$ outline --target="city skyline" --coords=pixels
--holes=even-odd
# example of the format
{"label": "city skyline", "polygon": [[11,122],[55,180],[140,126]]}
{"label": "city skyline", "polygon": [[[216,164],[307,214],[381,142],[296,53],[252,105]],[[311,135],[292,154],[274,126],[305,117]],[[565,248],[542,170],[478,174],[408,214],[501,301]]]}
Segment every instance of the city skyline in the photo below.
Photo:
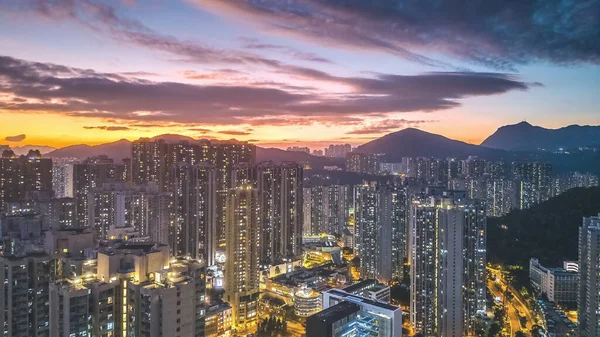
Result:
{"label": "city skyline", "polygon": [[[477,145],[500,126],[526,120],[550,129],[573,124],[599,125],[593,89],[600,74],[598,54],[594,47],[594,16],[595,2],[579,7],[576,2],[531,6],[500,2],[488,9],[459,8],[448,11],[457,15],[441,16],[441,11],[431,11],[429,2],[402,7],[397,3],[357,3],[341,8],[337,2],[289,1],[284,4],[273,1],[183,1],[166,4],[146,1],[0,1],[0,40],[4,46],[0,62],[0,74],[5,82],[0,95],[0,134],[3,144],[64,146],[76,144],[93,144],[173,133],[199,138],[220,139],[236,138],[266,146],[286,147],[296,145],[318,148],[331,143],[361,144],[385,134],[411,126]],[[496,14],[503,19],[504,29],[484,17]]]}
{"label": "city skyline", "polygon": [[0,313],[2,337],[600,337],[600,117],[598,98],[600,69],[600,0],[0,0]]}

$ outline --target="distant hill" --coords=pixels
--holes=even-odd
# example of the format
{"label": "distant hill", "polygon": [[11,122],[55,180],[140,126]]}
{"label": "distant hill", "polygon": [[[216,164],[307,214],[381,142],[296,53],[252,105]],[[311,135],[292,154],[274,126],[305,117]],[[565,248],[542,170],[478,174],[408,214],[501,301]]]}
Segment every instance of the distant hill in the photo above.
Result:
{"label": "distant hill", "polygon": [[[93,146],[83,144],[70,146],[64,148],[58,149],[46,154],[45,157],[52,158],[67,157],[83,159],[90,157],[102,155],[106,155],[111,158],[116,162],[120,162],[125,158],[129,158],[131,155],[131,148],[132,142],[126,139],[121,139],[120,141]],[[168,143],[183,141],[193,142],[197,140],[187,136],[172,134],[165,134],[149,138],[151,140],[164,140]]]}
{"label": "distant hill", "polygon": [[598,215],[600,211],[600,187],[586,189],[582,188],[573,189],[527,210],[515,211],[501,218],[492,218],[488,220],[487,246],[488,260],[494,263],[501,263],[513,265],[527,266],[531,257],[538,257],[541,263],[547,266],[560,266],[563,260],[576,260],[578,256],[578,229],[582,222],[583,217]]}
{"label": "distant hill", "polygon": [[486,139],[481,145],[490,148],[509,150],[532,151],[544,150],[547,151],[556,151],[562,148],[567,149],[581,147],[596,146],[600,146],[600,126],[585,126],[573,125],[557,129],[548,129],[541,127],[532,125],[526,122],[522,122],[517,124],[500,127],[497,131]]}
{"label": "distant hill", "polygon": [[496,158],[508,155],[504,151],[483,147],[454,140],[435,134],[412,128],[408,128],[403,130],[389,134],[360,146],[353,152],[366,153],[381,153],[385,154],[387,160],[399,161],[403,157],[452,157],[462,159],[471,156],[477,156],[487,158],[493,157]]}
{"label": "distant hill", "polygon": [[[87,145],[75,145],[55,150],[45,155],[45,157],[52,158],[67,157],[83,159],[94,156],[105,155],[118,162],[131,156],[131,141],[124,139],[115,142],[93,146]],[[344,166],[344,159],[313,156],[302,152],[292,152],[274,148],[265,148],[257,147],[257,162],[266,161],[272,161],[278,163],[285,161],[292,161],[304,163],[308,163],[313,167],[320,169],[328,165],[333,165]],[[184,141],[195,142],[196,140],[190,137],[180,135],[166,134],[150,138],[152,140],[156,140],[161,139],[167,142],[175,142]]]}
{"label": "distant hill", "polygon": [[40,145],[26,145],[22,146],[10,146],[11,150],[13,150],[16,155],[25,155],[31,150],[39,150],[42,155],[53,151],[57,149],[56,148],[48,146]]}
{"label": "distant hill", "polygon": [[44,157],[53,158],[59,158],[64,157],[84,159],[90,157],[102,155],[106,155],[117,162],[121,162],[123,159],[131,156],[131,141],[124,139],[122,139],[115,142],[92,146],[83,144],[79,145],[68,146],[64,148],[58,149],[44,155]]}

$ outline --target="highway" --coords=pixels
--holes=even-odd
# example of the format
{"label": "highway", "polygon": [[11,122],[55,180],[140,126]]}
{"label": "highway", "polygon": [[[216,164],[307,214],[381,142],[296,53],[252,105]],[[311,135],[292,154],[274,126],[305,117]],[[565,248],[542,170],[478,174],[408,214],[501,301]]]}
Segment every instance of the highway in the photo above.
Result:
{"label": "highway", "polygon": [[520,328],[519,318],[514,308],[506,303],[504,293],[496,288],[502,284],[492,281],[488,281],[488,288],[494,298],[499,298],[501,302],[505,304],[507,314],[508,322],[508,329],[509,335],[514,337],[516,333]]}
{"label": "highway", "polygon": [[[499,269],[495,269],[488,267],[488,272],[498,278],[499,282],[491,281],[488,282],[488,286],[494,297],[499,297],[507,307],[507,315],[509,320],[510,332],[510,336],[516,336],[517,331],[521,330],[521,326],[518,312],[524,314],[526,318],[525,332],[529,331],[532,326],[536,322],[530,309],[525,304],[521,298],[521,295],[506,282],[503,271]],[[496,285],[500,285],[501,288],[504,289],[512,295],[512,299],[509,301],[505,301],[505,297],[503,291],[498,291]]]}

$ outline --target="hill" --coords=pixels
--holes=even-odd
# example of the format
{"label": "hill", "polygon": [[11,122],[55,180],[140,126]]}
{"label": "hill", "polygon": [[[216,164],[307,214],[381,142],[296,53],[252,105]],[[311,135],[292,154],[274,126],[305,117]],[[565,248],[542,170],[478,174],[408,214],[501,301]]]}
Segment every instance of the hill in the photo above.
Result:
{"label": "hill", "polygon": [[43,156],[49,158],[58,158],[63,157],[83,159],[90,157],[102,155],[106,155],[117,162],[121,162],[123,159],[131,156],[131,141],[124,139],[122,139],[115,142],[92,146],[83,144],[70,146],[55,150]]}
{"label": "hill", "polygon": [[582,147],[596,146],[600,145],[600,126],[585,126],[573,125],[557,129],[548,129],[541,127],[532,125],[526,122],[523,122],[513,125],[502,126],[493,134],[486,139],[481,145],[485,147],[507,150],[532,151],[544,150],[553,152],[562,149],[566,149]]}
{"label": "hill", "polygon": [[452,157],[462,159],[472,156],[477,156],[485,158],[501,158],[510,155],[504,151],[487,148],[451,139],[435,134],[412,128],[408,128],[400,131],[388,134],[358,147],[354,152],[369,153],[381,153],[385,154],[387,160],[399,161],[403,157]]}
{"label": "hill", "polygon": [[581,225],[583,217],[598,215],[600,211],[600,187],[586,189],[578,188],[569,191],[527,210],[515,211],[501,218],[489,218],[488,223],[487,245],[488,261],[495,263],[501,263],[514,265],[527,266],[531,257],[538,257],[541,263],[547,266],[556,266],[561,265],[563,260],[576,260],[578,256],[578,229]]}
{"label": "hill", "polygon": [[25,155],[31,150],[39,150],[42,155],[53,151],[57,149],[56,148],[48,146],[40,145],[23,145],[25,146],[20,146],[10,147],[14,152],[17,155]]}
{"label": "hill", "polygon": [[[125,139],[123,139],[115,142],[93,146],[87,145],[75,145],[55,150],[44,155],[45,157],[52,158],[66,157],[83,159],[94,156],[105,155],[118,162],[131,156],[131,142]],[[257,162],[266,161],[272,161],[278,163],[285,161],[292,161],[304,163],[309,163],[313,168],[321,169],[325,166],[330,165],[344,166],[344,159],[320,157],[301,152],[292,152],[274,148],[265,148],[257,147]],[[194,138],[180,135],[167,134],[149,138],[153,140],[163,139],[167,142],[175,142],[184,141],[195,142]]]}

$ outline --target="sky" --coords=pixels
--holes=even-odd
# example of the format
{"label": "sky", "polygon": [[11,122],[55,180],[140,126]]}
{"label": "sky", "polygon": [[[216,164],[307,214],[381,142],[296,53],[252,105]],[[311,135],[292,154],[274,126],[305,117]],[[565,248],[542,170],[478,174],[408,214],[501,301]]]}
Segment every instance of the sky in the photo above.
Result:
{"label": "sky", "polygon": [[237,139],[273,147],[306,146],[316,149],[334,143],[361,144],[391,132],[412,127],[478,145],[500,126],[524,121],[552,129],[572,124],[600,125],[600,0],[284,0],[0,0],[0,144],[65,146],[84,143],[92,145],[125,139],[133,140],[168,133],[208,139]]}

